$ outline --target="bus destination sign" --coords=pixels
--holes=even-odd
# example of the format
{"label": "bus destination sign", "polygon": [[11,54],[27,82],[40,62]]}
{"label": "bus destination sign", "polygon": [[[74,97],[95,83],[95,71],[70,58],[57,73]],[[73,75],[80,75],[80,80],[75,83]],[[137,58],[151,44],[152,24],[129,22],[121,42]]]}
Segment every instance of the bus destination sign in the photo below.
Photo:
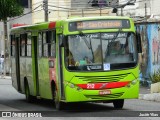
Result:
{"label": "bus destination sign", "polygon": [[111,29],[114,28],[112,29],[119,28],[129,28],[130,26],[129,20],[100,20],[96,21],[93,20],[89,21],[84,21],[70,22],[69,25],[69,31],[85,30],[98,29],[109,29],[107,28]]}

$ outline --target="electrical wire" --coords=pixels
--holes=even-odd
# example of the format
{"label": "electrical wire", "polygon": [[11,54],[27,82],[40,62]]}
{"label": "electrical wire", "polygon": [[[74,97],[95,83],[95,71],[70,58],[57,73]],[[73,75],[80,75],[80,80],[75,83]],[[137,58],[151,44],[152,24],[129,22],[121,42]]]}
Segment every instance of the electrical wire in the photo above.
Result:
{"label": "electrical wire", "polygon": [[[22,15],[18,16],[19,17],[12,18],[8,20],[7,21],[7,22],[10,21],[17,19],[24,16],[32,13],[36,11],[35,10],[39,8],[41,5],[42,7],[42,4],[38,6],[31,11]],[[43,10],[42,8],[41,10],[37,10],[39,11]]]}
{"label": "electrical wire", "polygon": [[42,4],[43,2],[43,0],[40,1],[36,3],[32,4],[32,6],[36,5],[40,3]]}
{"label": "electrical wire", "polygon": [[[107,7],[99,8],[94,8],[90,7],[86,8],[79,8],[81,7],[75,8],[70,8],[58,6],[52,5],[48,5],[48,7],[51,7],[58,8],[58,10],[56,9],[47,9],[50,11],[57,11],[70,12],[71,11],[72,12],[81,10],[79,9],[84,10],[89,10],[87,11],[92,10],[90,11],[103,10],[113,8],[118,8],[122,6],[121,4],[121,6],[115,5],[117,6],[113,5]],[[26,15],[29,14],[33,13],[33,12],[41,6],[43,5],[41,4],[35,8],[31,11],[22,15],[12,19],[8,20],[9,21],[17,19]],[[125,4],[123,4],[123,6],[127,4],[128,3],[129,3],[137,0],[129,0],[124,2],[128,2]],[[40,1],[40,2],[34,3],[32,6],[37,4],[41,2],[43,1]],[[39,11],[43,10],[42,8],[41,10],[37,10]],[[54,2],[50,2],[48,3],[52,3]],[[61,10],[62,9],[64,10]]]}

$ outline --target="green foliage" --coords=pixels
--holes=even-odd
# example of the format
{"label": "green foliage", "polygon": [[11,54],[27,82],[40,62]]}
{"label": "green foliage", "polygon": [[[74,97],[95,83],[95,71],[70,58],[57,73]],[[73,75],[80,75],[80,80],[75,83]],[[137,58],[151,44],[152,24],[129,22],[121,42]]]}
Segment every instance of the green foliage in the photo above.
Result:
{"label": "green foliage", "polygon": [[160,70],[159,68],[156,72],[154,71],[155,72],[151,75],[149,75],[150,79],[152,82],[153,83],[155,83],[160,82]]}
{"label": "green foliage", "polygon": [[19,4],[19,0],[0,0],[0,20],[6,21],[7,19],[7,17],[13,17],[18,16],[23,14],[23,10],[24,10],[22,6]]}

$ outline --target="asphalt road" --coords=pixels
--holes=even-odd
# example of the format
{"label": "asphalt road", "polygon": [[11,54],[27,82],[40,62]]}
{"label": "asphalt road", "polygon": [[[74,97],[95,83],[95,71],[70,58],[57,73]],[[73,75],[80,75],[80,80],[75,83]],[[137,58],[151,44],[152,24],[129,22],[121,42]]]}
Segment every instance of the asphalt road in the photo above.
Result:
{"label": "asphalt road", "polygon": [[[10,79],[0,79],[0,111],[17,111],[22,113],[27,112],[40,113],[44,117],[67,117],[67,119],[72,118],[70,119],[74,119],[74,117],[81,117],[77,119],[79,119],[83,117],[89,117],[89,120],[92,116],[94,120],[95,118],[110,117],[111,120],[112,119],[122,117],[125,119],[127,117],[133,117],[133,119],[139,119],[143,117],[145,117],[148,119],[155,119],[155,117],[160,117],[160,103],[158,102],[141,100],[137,99],[125,100],[124,108],[121,110],[115,110],[112,104],[113,103],[86,103],[72,104],[68,104],[66,105],[64,110],[60,111],[57,111],[54,106],[53,102],[50,100],[37,100],[33,103],[28,103],[25,101],[25,97],[24,95],[19,93],[12,87]],[[140,90],[145,93],[147,89],[149,93],[148,87],[145,91],[145,88],[141,88],[144,90]],[[149,116],[146,115],[150,114],[149,115]],[[136,117],[138,117],[138,118],[134,118]]]}

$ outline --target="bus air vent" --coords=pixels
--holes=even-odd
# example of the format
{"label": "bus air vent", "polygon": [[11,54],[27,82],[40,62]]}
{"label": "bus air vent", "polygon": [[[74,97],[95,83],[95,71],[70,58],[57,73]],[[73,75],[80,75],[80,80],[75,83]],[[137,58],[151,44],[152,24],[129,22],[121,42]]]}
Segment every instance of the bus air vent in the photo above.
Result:
{"label": "bus air vent", "polygon": [[114,75],[102,76],[74,76],[80,80],[90,83],[103,82],[116,82],[121,80],[128,76],[130,73],[126,73],[128,74],[118,74]]}
{"label": "bus air vent", "polygon": [[117,93],[104,95],[85,95],[85,97],[96,100],[101,99],[101,100],[104,99],[109,99],[118,98],[122,96],[124,92],[120,92],[122,93]]}

